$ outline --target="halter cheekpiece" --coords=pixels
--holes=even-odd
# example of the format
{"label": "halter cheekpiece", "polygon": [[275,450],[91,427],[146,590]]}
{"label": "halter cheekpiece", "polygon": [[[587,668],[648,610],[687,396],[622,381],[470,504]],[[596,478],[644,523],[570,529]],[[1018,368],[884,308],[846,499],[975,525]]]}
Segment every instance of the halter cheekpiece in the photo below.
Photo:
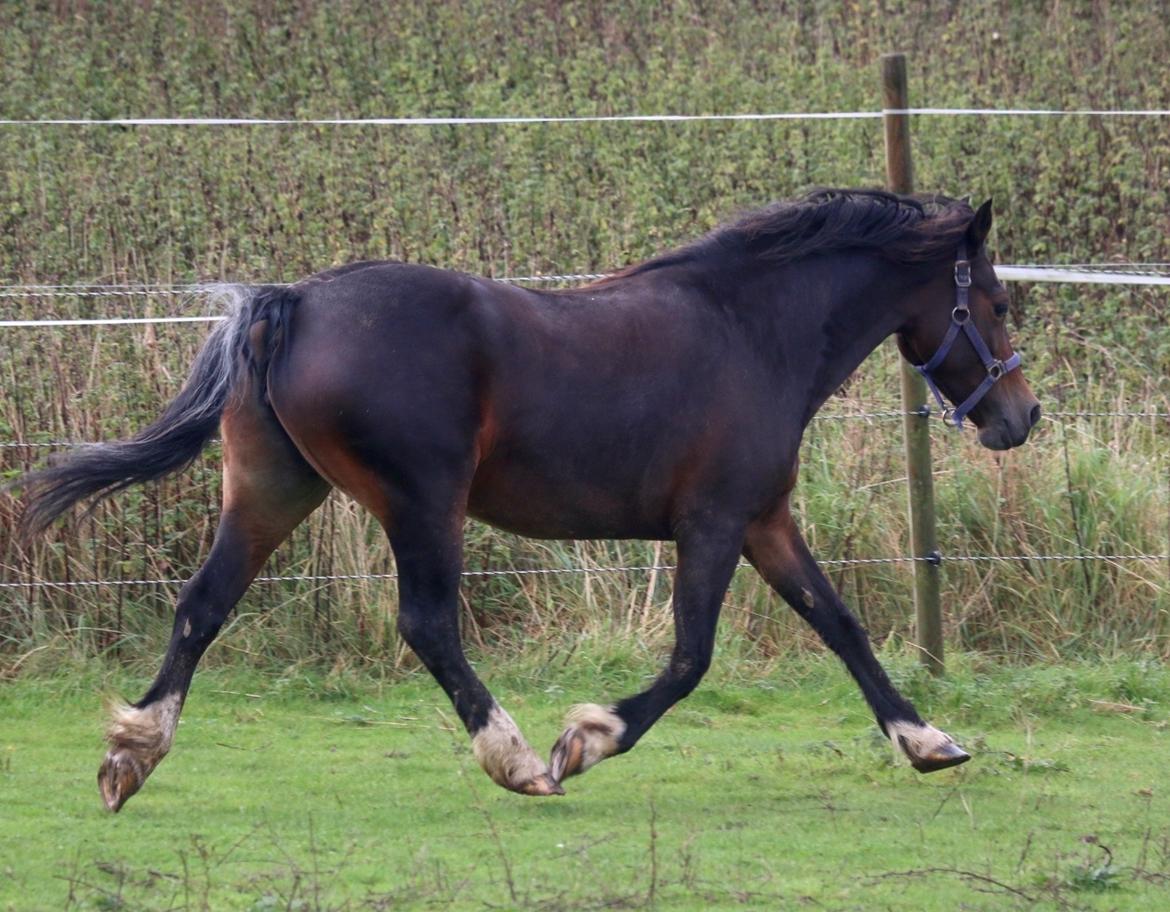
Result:
{"label": "halter cheekpiece", "polygon": [[[971,284],[971,265],[968,259],[965,245],[960,243],[954,268],[954,278],[956,289],[956,304],[951,315],[951,323],[940,345],[934,354],[925,364],[912,366],[922,375],[942,410],[944,420],[960,429],[965,417],[1003,376],[1020,366],[1021,361],[1019,353],[1013,353],[1006,361],[994,358],[971,318],[969,306],[969,291]],[[953,409],[947,407],[938,384],[932,376],[946,358],[958,337],[961,329],[981,359],[987,375],[970,395]]]}

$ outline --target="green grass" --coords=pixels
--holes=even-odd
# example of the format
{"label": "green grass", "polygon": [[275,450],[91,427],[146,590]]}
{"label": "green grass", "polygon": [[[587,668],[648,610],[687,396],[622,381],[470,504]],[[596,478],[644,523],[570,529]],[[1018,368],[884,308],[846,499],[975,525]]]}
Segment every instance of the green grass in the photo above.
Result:
{"label": "green grass", "polygon": [[[727,659],[695,694],[660,722],[632,754],[606,762],[569,785],[567,797],[535,801],[500,791],[480,773],[439,689],[420,675],[383,687],[340,676],[205,674],[197,680],[174,751],[119,816],[104,812],[93,779],[100,752],[99,693],[142,688],[124,674],[22,679],[0,688],[0,909],[671,909],[1163,909],[1170,870],[1170,799],[1158,761],[1169,745],[1170,674],[1161,666],[1129,663],[1006,669],[961,656],[951,679],[932,683],[904,658],[892,656],[894,675],[935,723],[960,737],[976,758],[962,768],[923,778],[893,761],[851,684],[831,659],[806,658],[796,665],[763,667]],[[635,687],[652,666],[630,659],[602,663],[586,654],[553,671],[499,665],[484,672],[540,752],[559,732],[559,716],[570,702],[609,697]]]}

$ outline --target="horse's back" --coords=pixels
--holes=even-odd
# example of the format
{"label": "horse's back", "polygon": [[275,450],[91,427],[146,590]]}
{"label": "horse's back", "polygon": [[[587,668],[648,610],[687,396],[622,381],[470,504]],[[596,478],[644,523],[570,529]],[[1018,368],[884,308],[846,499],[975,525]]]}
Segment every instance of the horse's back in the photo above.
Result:
{"label": "horse's back", "polygon": [[[569,294],[543,294],[454,272],[398,263],[372,263],[324,274],[301,284],[287,350],[275,360],[269,394],[283,424],[317,469],[356,497],[370,488],[369,470],[380,478],[428,477],[463,484],[471,513],[493,523],[528,535],[551,537],[668,537],[682,500],[702,489],[718,493],[755,416],[743,416],[742,353],[714,310],[692,306],[685,288],[641,283],[614,284]],[[330,475],[327,463],[344,466]]]}

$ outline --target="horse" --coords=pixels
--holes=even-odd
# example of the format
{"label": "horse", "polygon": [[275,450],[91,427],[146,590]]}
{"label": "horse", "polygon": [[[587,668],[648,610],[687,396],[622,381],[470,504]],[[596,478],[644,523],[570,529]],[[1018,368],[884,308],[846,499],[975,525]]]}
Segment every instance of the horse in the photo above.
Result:
{"label": "horse", "polygon": [[[1007,337],[1007,296],[985,251],[993,209],[946,197],[820,188],[739,217],[698,239],[591,283],[565,290],[536,290],[424,265],[369,260],[326,270],[289,286],[228,286],[221,289],[227,313],[203,345],[181,390],[154,422],[127,440],[88,445],[16,482],[26,490],[21,528],[33,535],[81,500],[93,500],[188,467],[218,430],[223,450],[223,507],[210,555],[178,595],[172,635],[158,674],[140,701],[114,709],[97,781],[107,808],[117,812],[168,754],[197,663],[272,551],[337,487],[373,514],[390,540],[399,578],[398,631],[449,697],[486,775],[505,789],[531,796],[564,795],[563,781],[633,747],[663,714],[694,689],[710,666],[722,600],[742,556],[815,631],[855,679],[882,732],[918,772],[960,765],[971,757],[950,736],[927,723],[891,682],[871,649],[866,632],[819,568],[795,524],[790,507],[803,431],[821,406],[881,341],[895,334],[902,355],[958,406],[951,423],[974,422],[981,445],[998,451],[1023,444],[1041,413]],[[664,669],[646,689],[624,698],[572,707],[546,764],[471,667],[460,643],[458,610],[464,524],[469,516],[525,537],[672,540],[678,545],[673,592],[674,645]]]}

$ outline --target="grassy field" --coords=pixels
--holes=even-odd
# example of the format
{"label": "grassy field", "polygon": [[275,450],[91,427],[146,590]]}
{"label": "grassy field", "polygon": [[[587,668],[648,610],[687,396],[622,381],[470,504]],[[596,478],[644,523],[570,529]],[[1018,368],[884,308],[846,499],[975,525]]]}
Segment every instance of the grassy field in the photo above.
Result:
{"label": "grassy field", "polygon": [[[441,693],[427,680],[413,675],[386,687],[348,676],[205,674],[197,682],[173,753],[118,817],[104,812],[92,779],[100,754],[99,695],[139,687],[143,682],[91,673],[17,681],[0,686],[0,910],[680,909],[741,908],[861,910],[1163,910],[1170,871],[1170,795],[1156,759],[1168,748],[1170,677],[1163,667],[1134,662],[1002,670],[966,656],[948,681],[925,682],[907,657],[892,656],[895,676],[934,721],[960,737],[976,758],[964,767],[924,778],[897,763],[835,661],[807,658],[793,665],[718,661],[711,680],[663,720],[632,754],[601,764],[554,800],[525,799],[497,789],[480,773]],[[567,704],[632,690],[652,667],[648,656],[603,662],[584,652],[565,667],[491,666],[485,672],[536,746],[551,745]]]}

